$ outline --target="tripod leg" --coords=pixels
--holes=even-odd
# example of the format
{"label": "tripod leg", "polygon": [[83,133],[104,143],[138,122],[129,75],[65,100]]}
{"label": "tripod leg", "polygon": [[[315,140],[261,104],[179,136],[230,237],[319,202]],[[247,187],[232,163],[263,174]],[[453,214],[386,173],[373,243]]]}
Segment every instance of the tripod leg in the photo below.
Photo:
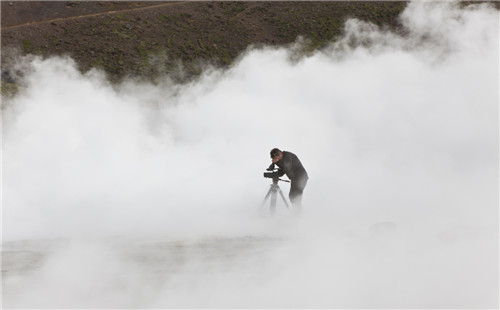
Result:
{"label": "tripod leg", "polygon": [[278,189],[279,192],[281,197],[282,197],[283,201],[287,208],[287,209],[291,209],[290,208],[282,191],[280,190],[282,189]]}
{"label": "tripod leg", "polygon": [[271,197],[271,202],[270,211],[271,215],[274,215],[276,210],[276,206],[277,196],[276,191],[273,191]]}
{"label": "tripod leg", "polygon": [[272,188],[270,188],[263,201],[261,206],[265,206],[264,205],[270,196],[271,196],[272,192]]}

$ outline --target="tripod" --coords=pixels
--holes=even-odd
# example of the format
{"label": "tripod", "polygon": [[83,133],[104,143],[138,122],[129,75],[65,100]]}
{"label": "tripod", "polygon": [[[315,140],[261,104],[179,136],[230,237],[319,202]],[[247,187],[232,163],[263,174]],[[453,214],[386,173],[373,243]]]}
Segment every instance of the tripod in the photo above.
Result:
{"label": "tripod", "polygon": [[283,180],[279,179],[279,177],[273,177],[273,183],[272,183],[268,192],[263,201],[262,206],[264,206],[267,200],[270,198],[270,211],[271,215],[274,215],[276,210],[277,194],[279,193],[284,203],[288,210],[290,210],[290,209],[285,197],[282,192],[278,184],[278,181],[289,182],[291,181]]}

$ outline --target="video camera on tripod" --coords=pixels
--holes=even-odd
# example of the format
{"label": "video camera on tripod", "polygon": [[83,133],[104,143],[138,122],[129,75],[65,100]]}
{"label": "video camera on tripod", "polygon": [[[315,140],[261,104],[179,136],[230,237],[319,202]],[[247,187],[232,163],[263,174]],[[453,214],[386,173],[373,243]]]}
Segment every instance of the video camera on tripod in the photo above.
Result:
{"label": "video camera on tripod", "polygon": [[278,181],[291,182],[287,180],[283,180],[279,178],[285,174],[281,169],[276,169],[273,162],[266,170],[269,172],[264,172],[264,178],[271,178],[273,181],[269,190],[263,201],[262,206],[264,206],[267,200],[270,199],[270,210],[271,214],[274,214],[276,209],[276,203],[278,194],[280,195],[287,209],[289,209],[289,206],[281,190],[278,185]]}
{"label": "video camera on tripod", "polygon": [[276,170],[275,165],[273,162],[266,170],[269,172],[264,172],[264,174],[263,174],[265,178],[270,178],[273,180],[273,184],[277,184],[279,182],[277,181],[289,182],[291,182],[287,180],[283,180],[279,178],[284,175],[284,173],[281,169],[277,169]]}

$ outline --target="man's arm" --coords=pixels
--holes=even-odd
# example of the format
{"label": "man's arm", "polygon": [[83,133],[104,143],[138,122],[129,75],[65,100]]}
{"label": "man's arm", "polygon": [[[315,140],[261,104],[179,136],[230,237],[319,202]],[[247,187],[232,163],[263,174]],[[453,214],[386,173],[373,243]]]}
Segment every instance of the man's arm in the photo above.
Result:
{"label": "man's arm", "polygon": [[285,173],[281,168],[277,168],[279,169],[275,172],[277,173],[279,177],[282,177]]}

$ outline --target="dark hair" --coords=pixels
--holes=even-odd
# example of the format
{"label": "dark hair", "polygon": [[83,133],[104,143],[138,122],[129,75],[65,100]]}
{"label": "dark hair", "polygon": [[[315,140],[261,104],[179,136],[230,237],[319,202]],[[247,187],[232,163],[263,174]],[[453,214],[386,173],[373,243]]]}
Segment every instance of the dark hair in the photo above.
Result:
{"label": "dark hair", "polygon": [[281,153],[281,149],[280,151],[278,148],[273,148],[270,152],[271,158],[275,157],[272,155],[275,155],[279,153]]}

